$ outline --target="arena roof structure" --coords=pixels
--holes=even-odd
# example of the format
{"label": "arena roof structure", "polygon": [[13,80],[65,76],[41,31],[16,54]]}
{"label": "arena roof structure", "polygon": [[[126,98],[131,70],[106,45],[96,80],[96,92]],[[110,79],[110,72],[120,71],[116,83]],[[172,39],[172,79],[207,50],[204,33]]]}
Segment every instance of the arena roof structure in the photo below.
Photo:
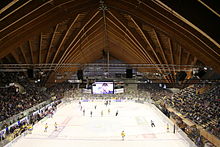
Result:
{"label": "arena roof structure", "polygon": [[[112,66],[125,66],[129,65],[142,73],[151,72],[160,74],[167,83],[171,83],[175,81],[175,76],[178,71],[186,71],[189,77],[193,69],[206,66],[220,74],[220,58],[219,31],[216,26],[220,26],[219,13],[210,7],[206,7],[205,2],[193,0],[196,6],[194,10],[191,9],[194,4],[189,3],[189,11],[197,14],[203,10],[214,19],[210,20],[201,14],[201,19],[208,25],[200,25],[197,21],[191,22],[192,17],[188,17],[183,8],[178,14],[178,8],[174,5],[163,0],[62,0],[12,0],[10,1],[5,1],[5,4],[1,6],[0,15],[0,62],[1,68],[35,68],[53,70],[49,76],[48,81],[54,80],[54,73],[75,72],[88,66],[100,66],[100,64],[91,64],[101,59],[106,58],[106,65],[108,68]],[[113,65],[109,64],[111,59],[116,59],[123,62],[124,64]],[[216,22],[213,26],[212,21]]]}

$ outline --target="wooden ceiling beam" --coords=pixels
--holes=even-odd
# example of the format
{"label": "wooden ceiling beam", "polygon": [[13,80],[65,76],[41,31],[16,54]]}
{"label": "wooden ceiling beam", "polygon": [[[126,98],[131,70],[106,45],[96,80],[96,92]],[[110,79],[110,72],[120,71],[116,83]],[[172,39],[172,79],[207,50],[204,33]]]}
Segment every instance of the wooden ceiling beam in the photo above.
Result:
{"label": "wooden ceiling beam", "polygon": [[131,41],[130,43],[130,39],[128,37],[129,40],[125,41],[122,39],[124,37],[118,37],[121,36],[121,35],[113,33],[114,32],[109,31],[110,35],[111,33],[115,36],[112,38],[117,38],[117,40],[122,40],[119,42],[122,42],[125,46],[126,44],[127,48],[129,48],[133,55],[135,55],[139,59],[141,63],[146,63],[146,59],[142,56],[141,56],[140,52],[135,49],[137,48]]}
{"label": "wooden ceiling beam", "polygon": [[[145,3],[146,2],[142,3],[146,8],[142,10],[149,10],[149,12],[147,13],[155,14],[150,16],[152,16],[156,19],[153,20],[159,19],[157,20],[161,21],[161,25],[163,22],[165,27],[173,29],[177,33],[173,35],[180,34],[179,36],[176,36],[176,38],[178,37],[181,41],[178,40],[179,44],[183,43],[181,44],[184,46],[187,45],[193,46],[192,45],[198,46],[194,48],[196,49],[194,50],[189,49],[190,53],[192,51],[198,51],[199,54],[203,49],[203,53],[207,54],[214,57],[216,59],[216,57],[220,57],[220,51],[219,52],[220,45],[210,37],[201,30],[195,26],[193,25],[182,17],[175,15],[174,14],[169,12],[165,9],[161,9],[160,12],[157,8],[156,10],[156,7],[164,8],[163,7],[155,5],[152,2],[152,6]],[[188,39],[184,45],[182,38],[183,38]],[[204,48],[209,48],[210,52],[209,52]],[[180,38],[179,38],[180,36],[181,34],[184,37]],[[141,10],[142,5],[139,7]],[[200,50],[196,50],[199,48],[200,48]],[[219,59],[216,60],[219,60],[220,60],[220,58]],[[171,24],[173,25],[168,25]]]}
{"label": "wooden ceiling beam", "polygon": [[[155,49],[154,49],[152,44],[151,43],[149,39],[145,34],[141,28],[140,26],[142,25],[139,23],[130,16],[131,21],[132,21],[140,32],[145,41],[148,45],[156,58],[159,63],[159,64],[163,64],[162,62],[155,51]],[[164,77],[164,73],[166,73],[166,70],[164,68],[160,69],[161,68],[157,66],[159,65],[156,65],[157,69],[168,82],[169,82],[169,80],[165,75]],[[151,59],[154,64],[157,64],[157,62],[156,62],[152,59]]]}
{"label": "wooden ceiling beam", "polygon": [[24,53],[24,52],[21,46],[19,48],[21,52],[23,57],[26,64],[28,64],[28,62],[25,54]]}
{"label": "wooden ceiling beam", "polygon": [[79,44],[80,44],[81,38],[83,38],[85,35],[86,37],[86,35],[89,31],[93,29],[97,30],[97,29],[93,27],[97,26],[98,22],[99,24],[102,19],[101,17],[96,21],[95,22],[95,23],[91,25],[87,30],[86,28],[86,32],[85,30],[82,35],[80,37],[78,36],[77,35],[78,39],[73,45],[73,47],[72,45],[68,53],[70,55],[68,56],[67,56],[65,60],[64,59],[63,63],[68,63],[68,59],[71,57],[69,56],[75,52],[77,52],[76,46]]}
{"label": "wooden ceiling beam", "polygon": [[[166,69],[167,67],[170,74],[171,73],[170,66],[167,64],[169,64],[166,56],[164,52],[164,50],[162,46],[159,38],[156,31],[154,30],[156,29],[152,29],[154,34],[156,37],[157,42],[160,50],[161,52],[166,65]],[[175,82],[173,81],[172,80],[172,79],[169,75],[168,78],[170,82]]]}
{"label": "wooden ceiling beam", "polygon": [[[147,44],[150,48],[157,60],[161,65],[162,63],[157,54],[155,51],[155,49],[154,49],[152,44],[150,42],[148,37],[147,39],[147,37],[143,31],[140,27],[141,26],[140,22],[139,25],[130,15],[130,20],[134,23],[136,27],[139,31]],[[151,58],[151,61],[155,64],[156,64],[158,63]]]}
{"label": "wooden ceiling beam", "polygon": [[[79,36],[83,31],[88,24],[99,14],[99,11],[95,10],[96,11],[90,12],[88,13],[84,20],[82,24],[82,26],[77,32],[76,30],[76,34],[75,36],[70,43],[61,57],[58,62],[58,64],[64,63],[64,61],[67,57],[71,51],[72,49],[72,45],[78,44],[75,42]],[[97,23],[99,22],[95,22],[92,26],[93,26]],[[58,67],[55,68],[55,69],[56,70]],[[74,43],[76,44],[73,44]]]}
{"label": "wooden ceiling beam", "polygon": [[110,13],[112,17],[122,26],[124,26],[122,27],[126,30],[124,30],[120,27],[114,22],[110,20],[112,19],[109,19],[113,24],[127,36],[130,40],[139,50],[144,55],[146,59],[145,59],[148,63],[152,63],[153,62],[151,58],[147,52],[145,52],[145,50],[143,46],[143,43],[142,45],[140,39],[142,39],[135,34],[137,33],[135,33],[131,30],[130,29],[127,25],[128,24],[121,19],[120,20],[116,17],[118,16],[119,18],[123,17],[121,15],[119,16],[120,15],[115,12],[109,11],[108,11],[109,15]]}
{"label": "wooden ceiling beam", "polygon": [[[219,49],[220,45],[218,44],[213,44],[208,38],[204,39],[203,35],[201,35],[201,33],[194,29],[189,25],[184,22],[173,16],[171,17],[175,19],[170,19],[167,15],[171,16],[172,14],[168,12],[164,13],[164,14],[160,12],[163,11],[167,11],[161,7],[157,6],[155,5],[157,4],[151,4],[156,6],[154,7],[143,5],[141,4],[137,5],[137,1],[133,3],[126,1],[122,1],[118,2],[114,1],[106,1],[106,3],[111,10],[113,9],[119,11],[117,12],[125,13],[139,19],[144,22],[151,25],[152,26],[163,32],[167,35],[174,39],[185,48],[192,54],[196,56],[200,59],[204,61],[204,63],[211,65],[212,68],[214,68],[220,72],[220,60]],[[142,2],[144,3],[148,3],[147,0],[146,2]],[[183,23],[178,23],[178,22],[182,22]],[[151,1],[148,2],[151,3]]]}
{"label": "wooden ceiling beam", "polygon": [[156,29],[152,29],[153,32],[156,37],[156,40],[158,45],[163,57],[165,63],[168,64],[168,62],[164,52],[164,50],[162,46],[156,31],[154,30]]}
{"label": "wooden ceiling beam", "polygon": [[[69,33],[73,26],[76,22],[78,19],[80,15],[79,13],[71,23],[71,25],[70,25],[65,33],[64,38],[63,36],[62,40],[59,45],[55,53],[55,55],[54,55],[51,63],[53,64],[57,56],[65,42],[67,37],[69,34]],[[54,34],[53,36],[55,36]]]}
{"label": "wooden ceiling beam", "polygon": [[[77,43],[77,47],[76,45],[73,53],[72,51],[71,53],[67,60],[66,61],[67,63],[71,62],[69,63],[73,62],[72,58],[73,59],[77,56],[75,55],[81,52],[81,50],[84,50],[88,48],[92,45],[96,43],[103,42],[102,40],[103,40],[102,34],[103,35],[102,27],[99,26],[98,28],[92,28],[94,29],[92,33],[87,35],[87,37],[89,37],[96,36],[91,39],[87,41],[83,40],[82,42],[86,41],[85,42],[85,43],[80,44],[82,45],[78,44]],[[90,51],[89,49],[88,51]]]}
{"label": "wooden ceiling beam", "polygon": [[[89,9],[97,9],[97,3],[93,3],[89,0],[85,0],[80,3],[76,3],[70,8],[72,9],[63,9],[63,8],[59,6],[64,4],[60,4],[58,5],[53,9],[48,10],[45,12],[40,14],[40,17],[30,22],[25,22],[27,23],[23,24],[20,23],[12,26],[16,29],[8,30],[9,29],[4,30],[6,31],[5,33],[1,32],[0,35],[0,49],[1,47],[0,54],[0,58],[4,57],[14,49],[21,45],[24,41],[28,40],[31,36],[39,34],[40,32],[47,31],[49,27],[53,27],[58,23],[62,22],[62,21],[74,16],[75,15],[81,12],[85,12]],[[7,34],[7,37],[6,35],[2,34]],[[4,38],[1,37],[4,36]]]}
{"label": "wooden ceiling beam", "polygon": [[[93,62],[91,59],[92,56],[97,55],[98,55],[98,50],[100,55],[101,54],[102,54],[100,51],[101,47],[100,47],[102,43],[101,41],[96,41],[99,43],[94,42],[87,47],[83,49],[85,50],[83,50],[79,51],[77,55],[76,53],[76,57],[74,58],[75,60],[71,62],[75,62],[74,61],[78,63],[87,63],[89,62],[85,62],[85,58],[91,62]],[[86,52],[87,49],[87,54],[84,56],[82,53],[82,52]],[[101,38],[100,40],[102,40]]]}
{"label": "wooden ceiling beam", "polygon": [[[171,39],[169,37],[168,39],[168,43],[171,56],[171,64],[174,65],[175,64],[174,59],[173,48],[171,43]],[[172,77],[173,79],[177,79],[175,77],[176,72],[174,67],[173,66],[173,70]]]}
{"label": "wooden ceiling beam", "polygon": [[[50,54],[52,47],[54,49],[52,46],[54,39],[56,35],[56,32],[59,26],[59,24],[57,24],[54,30],[52,37],[50,41],[49,47],[47,51],[45,62],[45,63],[49,63],[48,59],[49,61],[48,57],[49,59],[49,54]],[[70,27],[68,28],[71,28],[71,24]],[[62,38],[62,40],[63,40],[63,39]],[[62,42],[62,41],[61,40],[61,42]]]}
{"label": "wooden ceiling beam", "polygon": [[[134,45],[121,39],[121,37],[116,34],[115,34],[112,32],[108,31],[110,38],[109,40],[113,42],[116,42],[121,45],[118,46],[122,46],[119,48],[123,48],[124,54],[121,55],[123,56],[127,55],[125,56],[130,59],[134,58],[136,59],[135,62],[132,63],[141,63],[145,61],[144,58],[143,58],[136,52],[137,51],[133,49],[134,47]],[[123,43],[123,46],[120,44]],[[118,50],[117,48],[116,53]],[[112,50],[114,50],[113,48]]]}
{"label": "wooden ceiling beam", "polygon": [[185,65],[188,65],[190,54],[191,53],[187,52],[187,56],[185,61]]}
{"label": "wooden ceiling beam", "polygon": [[12,53],[11,51],[11,53],[15,60],[17,64],[21,64],[21,60],[20,62],[17,52],[16,54],[14,50]]}
{"label": "wooden ceiling beam", "polygon": [[[74,58],[70,58],[70,61],[67,63],[86,63],[85,60],[84,60],[86,57],[87,58],[88,58],[87,60],[91,62],[93,62],[91,58],[92,56],[93,58],[95,54],[95,56],[99,55],[97,53],[98,50],[100,50],[99,47],[102,43],[102,42],[98,40],[102,40],[102,38],[98,37],[100,38],[95,40],[97,41],[93,41],[91,45],[90,43],[88,47],[87,45],[87,47],[82,49],[83,50],[77,50],[77,51],[74,55],[73,54]],[[67,69],[66,67],[62,67],[62,68],[57,69],[57,71],[62,72],[66,70]],[[86,56],[83,56],[82,53],[84,50],[84,53],[86,49],[87,51],[87,52]],[[73,68],[75,68],[74,66]],[[97,42],[99,43],[96,43]]]}
{"label": "wooden ceiling beam", "polygon": [[179,69],[181,72],[181,66],[182,54],[182,49],[180,45],[178,45],[179,55]]}
{"label": "wooden ceiling beam", "polygon": [[119,59],[123,59],[124,62],[129,63],[139,63],[144,61],[139,61],[140,59],[137,54],[129,52],[130,50],[131,52],[131,46],[127,45],[126,46],[123,44],[124,45],[123,47],[120,43],[120,45],[116,45],[117,42],[121,42],[120,37],[119,38],[113,37],[112,36],[110,40],[109,38],[110,43],[114,45],[116,48],[117,46],[117,50],[110,50],[116,54],[113,55]]}
{"label": "wooden ceiling beam", "polygon": [[118,59],[120,59],[120,61],[122,61],[126,63],[126,64],[133,63],[134,63],[135,60],[131,58],[128,58],[131,56],[127,55],[129,53],[126,53],[127,56],[123,56],[125,55],[125,49],[124,48],[120,48],[122,47],[115,44],[115,42],[111,41],[110,41],[110,45],[111,47],[115,47],[119,50],[111,50],[111,54]]}
{"label": "wooden ceiling beam", "polygon": [[[82,37],[83,39],[84,35],[85,37],[87,33],[88,32],[98,24],[102,19],[101,16],[96,22],[95,20],[95,24],[94,22],[87,30],[86,28],[86,32],[85,30],[82,35],[81,34],[81,38],[80,36],[79,39],[75,42],[73,46],[71,46],[69,53],[68,51],[68,56],[66,58],[63,62],[64,63],[68,63],[68,59],[71,58],[71,54],[73,54],[78,51],[76,48],[76,47],[80,42]],[[57,69],[59,68],[58,66]]]}
{"label": "wooden ceiling beam", "polygon": [[[10,22],[10,17],[7,16],[0,19],[0,21],[4,20],[5,18],[6,24],[5,24],[6,26],[0,30],[0,33],[6,30],[7,29],[11,29],[9,28],[16,24],[18,24],[18,23],[23,21],[24,24],[26,20],[28,23],[30,23],[30,20],[28,20],[24,19],[28,17],[29,16],[30,18],[30,15],[34,13],[38,13],[40,12],[42,13],[42,11],[40,11],[44,7],[47,5],[48,7],[48,2],[45,3],[39,6],[30,12],[29,12],[26,14],[20,17],[19,16],[17,20],[13,20],[12,23],[8,23]],[[37,19],[36,17],[33,19]],[[22,11],[21,9],[20,11]],[[38,17],[40,17],[39,15]]]}
{"label": "wooden ceiling beam", "polygon": [[43,37],[42,31],[40,35],[39,49],[39,54],[38,63],[41,64],[41,56],[42,44],[43,39],[42,35]]}
{"label": "wooden ceiling beam", "polygon": [[[76,47],[75,45],[75,48],[73,52],[71,52],[65,62],[68,63],[73,63],[74,60],[75,62],[76,54],[82,50],[83,50],[89,46],[93,43],[100,42],[100,40],[104,40],[103,39],[101,36],[102,32],[103,34],[102,29],[102,27],[97,27],[99,28],[92,28],[94,29],[91,34],[87,35],[87,37],[89,37],[96,36],[91,39],[87,41],[83,40],[83,42],[85,41],[82,46],[79,44],[78,43]],[[97,33],[98,31],[98,35]]]}
{"label": "wooden ceiling beam", "polygon": [[[101,38],[102,33],[100,33],[96,36],[98,37],[95,37],[87,42],[87,43],[82,46],[80,45],[78,45],[78,48],[77,46],[73,55],[72,53],[72,55],[67,62],[70,63],[72,63],[73,61],[77,61],[76,60],[79,55],[86,50],[88,51],[86,52],[90,52],[92,51],[91,47],[92,48],[91,46],[95,46],[96,44],[100,45],[102,43],[103,39],[104,38]],[[86,63],[89,63],[85,61],[87,60],[85,60],[83,61]],[[82,58],[85,58],[85,56],[82,56]],[[101,50],[100,51],[101,53]]]}
{"label": "wooden ceiling beam", "polygon": [[[28,40],[29,50],[30,48],[31,58],[32,64],[34,64],[34,59],[33,52],[32,45],[30,40]],[[36,55],[36,57],[37,57],[37,56]]]}

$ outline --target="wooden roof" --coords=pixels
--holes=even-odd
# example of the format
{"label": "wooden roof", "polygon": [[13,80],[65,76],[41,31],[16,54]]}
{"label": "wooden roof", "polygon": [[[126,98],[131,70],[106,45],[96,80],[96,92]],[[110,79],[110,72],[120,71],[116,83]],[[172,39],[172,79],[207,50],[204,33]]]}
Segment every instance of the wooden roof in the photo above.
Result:
{"label": "wooden roof", "polygon": [[[168,82],[173,82],[173,77],[177,71],[177,69],[169,67],[169,65],[193,65],[202,64],[213,68],[215,71],[220,72],[220,45],[214,40],[188,21],[158,1],[124,0],[48,0],[37,0],[35,1],[27,0],[22,2],[18,2],[11,7],[0,14],[0,60],[1,64],[57,64],[55,71],[60,72],[71,71],[75,71],[79,68],[73,67],[66,68],[58,65],[72,63],[86,64],[95,62],[103,57],[103,51],[109,52],[110,55],[128,64],[155,64],[155,70],[142,68],[138,69],[141,72],[157,72],[162,74],[169,72],[173,74],[163,77]],[[162,69],[158,64],[166,64]]]}

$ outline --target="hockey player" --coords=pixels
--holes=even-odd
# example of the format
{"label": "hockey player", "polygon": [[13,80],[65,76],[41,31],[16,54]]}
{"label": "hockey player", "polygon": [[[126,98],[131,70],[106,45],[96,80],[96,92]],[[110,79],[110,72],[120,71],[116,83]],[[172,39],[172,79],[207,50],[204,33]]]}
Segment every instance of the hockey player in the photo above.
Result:
{"label": "hockey player", "polygon": [[56,132],[58,127],[56,122],[55,121],[54,128],[55,126],[55,130]]}
{"label": "hockey player", "polygon": [[108,109],[108,114],[110,114],[110,109]]}
{"label": "hockey player", "polygon": [[33,126],[30,124],[27,126],[29,134],[32,134]]}
{"label": "hockey player", "polygon": [[97,105],[95,105],[94,107],[96,110],[97,106]]}
{"label": "hockey player", "polygon": [[170,127],[168,123],[167,126],[167,133],[171,132],[169,131],[170,129]]}
{"label": "hockey player", "polygon": [[151,119],[151,127],[155,127],[155,125],[153,121]]}
{"label": "hockey player", "polygon": [[83,116],[85,116],[85,109],[83,109]]}
{"label": "hockey player", "polygon": [[48,124],[46,122],[44,132],[47,132],[48,126]]}
{"label": "hockey player", "polygon": [[101,112],[101,116],[103,117],[103,109]]}
{"label": "hockey player", "polygon": [[92,118],[92,111],[90,111],[90,115]]}
{"label": "hockey player", "polygon": [[115,116],[118,116],[118,111],[117,109]]}
{"label": "hockey player", "polygon": [[125,136],[125,132],[123,130],[121,133],[122,141],[124,141]]}

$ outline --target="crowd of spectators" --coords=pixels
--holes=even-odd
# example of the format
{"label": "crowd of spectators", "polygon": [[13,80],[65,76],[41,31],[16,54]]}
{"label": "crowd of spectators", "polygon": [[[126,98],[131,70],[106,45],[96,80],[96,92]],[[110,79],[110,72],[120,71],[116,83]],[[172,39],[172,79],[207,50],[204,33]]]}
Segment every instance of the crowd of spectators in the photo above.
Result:
{"label": "crowd of spectators", "polygon": [[153,99],[155,101],[163,100],[163,98],[167,97],[171,97],[173,93],[173,92],[168,89],[164,88],[165,87],[161,85],[163,84],[153,83],[155,84],[149,83],[147,84],[138,84],[138,88],[139,92],[146,93],[146,92],[150,93],[151,99]]}
{"label": "crowd of spectators", "polygon": [[[220,138],[220,85],[216,84],[196,84],[192,86],[183,89],[176,93],[172,93],[172,92],[166,89],[156,85],[140,84],[139,89],[143,93],[150,92],[151,99],[155,101],[156,107],[158,103],[158,108],[162,111],[167,110],[167,106],[169,107],[173,107],[176,111],[181,113],[182,115],[191,120],[197,124],[203,127],[208,131],[214,135]],[[209,141],[200,135],[200,132],[195,125],[193,126],[187,126],[180,117],[172,112],[167,115],[169,118],[170,114],[175,121],[179,128],[183,130],[197,145],[202,147],[206,145],[213,146]]]}
{"label": "crowd of spectators", "polygon": [[61,103],[61,100],[56,100],[51,106],[47,107],[44,107],[46,108],[42,110],[38,110],[40,111],[36,113],[31,112],[28,116],[25,117],[27,118],[22,120],[24,121],[19,121],[19,123],[17,123],[11,126],[6,128],[6,130],[5,134],[0,134],[0,146],[6,144],[11,141],[15,138],[20,135],[24,132],[28,130],[31,131],[33,127],[33,125],[40,121],[42,119],[47,116],[50,117],[51,117],[51,113],[52,115],[55,111],[56,113],[57,105]]}
{"label": "crowd of spectators", "polygon": [[[197,124],[202,126],[208,130],[208,131],[217,136],[220,137],[220,85],[215,84],[211,86],[209,84],[208,88],[201,87],[201,85],[197,86],[193,86],[183,89],[179,92],[175,94],[171,97],[166,98],[166,103],[182,114],[187,118],[188,118]],[[206,91],[204,90],[199,90],[202,89],[206,89]]]}
{"label": "crowd of spectators", "polygon": [[62,98],[63,94],[64,91],[71,88],[71,84],[57,84],[52,87],[45,89],[47,88],[42,88],[42,86],[37,83],[29,81],[29,80],[25,74],[20,72],[7,72],[9,73],[0,72],[0,109],[1,107],[0,116],[0,122],[15,115],[28,109],[44,101],[49,100],[54,96],[57,98]]}
{"label": "crowd of spectators", "polygon": [[[208,131],[216,136],[220,137],[220,85],[196,85],[185,88],[174,94],[170,91],[161,86],[156,85],[152,84],[138,84],[138,91],[133,91],[131,90],[124,93],[112,95],[113,94],[105,95],[101,95],[83,94],[74,90],[73,97],[78,98],[76,97],[101,98],[106,99],[111,98],[130,99],[137,98],[142,100],[146,100],[146,97],[149,97],[155,101],[159,101],[173,108],[179,112],[187,118],[198,124],[202,126]],[[0,72],[0,109],[1,107],[0,116],[0,122],[36,105],[53,97],[61,98],[64,96],[64,92],[73,88],[72,84],[66,83],[61,84],[57,84],[49,88],[43,88],[34,82],[30,82],[26,77],[24,73],[12,73],[14,72],[6,73]],[[31,120],[33,120],[33,123],[39,120],[45,116],[43,114],[40,116],[31,116]],[[15,82],[16,83],[20,86],[16,86]],[[182,129],[186,129],[184,127]]]}

